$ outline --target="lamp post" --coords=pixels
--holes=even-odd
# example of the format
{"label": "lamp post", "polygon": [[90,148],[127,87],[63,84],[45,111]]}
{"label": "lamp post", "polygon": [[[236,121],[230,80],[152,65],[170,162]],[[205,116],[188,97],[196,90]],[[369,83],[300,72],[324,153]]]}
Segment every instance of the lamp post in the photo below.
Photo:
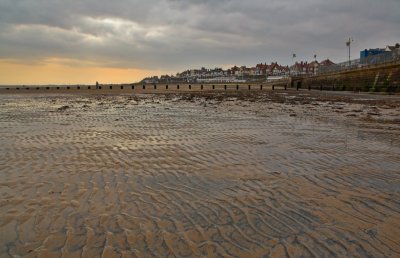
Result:
{"label": "lamp post", "polygon": [[[294,52],[292,55],[292,66],[294,66],[294,59],[296,58],[296,54]],[[289,65],[289,75],[291,73],[291,69]]]}
{"label": "lamp post", "polygon": [[346,41],[346,45],[348,48],[348,59],[349,67],[350,69],[351,60],[351,56],[350,52],[351,42],[353,42],[353,40],[350,36],[348,39],[348,41]]}
{"label": "lamp post", "polygon": [[315,76],[317,73],[317,65],[318,67],[317,63],[317,61],[316,57],[317,59],[317,54],[314,54],[314,64],[313,71]]}

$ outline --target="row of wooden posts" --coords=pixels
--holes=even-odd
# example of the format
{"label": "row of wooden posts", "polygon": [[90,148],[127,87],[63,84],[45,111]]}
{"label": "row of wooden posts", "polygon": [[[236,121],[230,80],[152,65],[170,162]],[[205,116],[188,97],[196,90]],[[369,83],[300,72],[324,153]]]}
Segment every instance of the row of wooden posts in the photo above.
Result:
{"label": "row of wooden posts", "polygon": [[[121,90],[126,89],[125,87],[131,87],[132,90],[137,89],[141,87],[144,90],[149,89],[148,86],[152,87],[156,90],[158,85],[154,84],[152,85],[132,85],[128,86],[124,85],[119,86]],[[58,86],[56,87],[34,87],[32,88],[38,90],[40,89],[44,89],[48,90],[53,89],[58,89],[56,90],[65,89],[69,90],[75,87],[70,86],[62,87]],[[96,86],[75,86],[77,90],[86,89],[90,90],[92,89],[101,90],[103,86],[102,85],[98,85]],[[22,89],[29,90],[31,89],[31,87],[18,87],[14,88],[6,88],[6,90],[11,90],[13,89],[18,90]],[[104,90],[108,87],[109,90],[112,90],[115,85],[110,85],[108,86],[104,86]],[[252,86],[257,87],[256,85],[248,85],[247,88],[248,90],[252,90]],[[180,90],[182,86],[178,85],[176,85],[176,90]],[[204,90],[204,88],[205,88],[203,84],[200,85],[200,90]],[[170,85],[165,85],[165,90],[172,89],[168,86]],[[190,83],[188,86],[188,90],[192,90],[192,86]],[[224,90],[228,90],[228,85],[224,84]],[[263,91],[263,85],[261,84],[258,89]],[[212,90],[216,90],[216,85],[212,85]],[[276,85],[272,85],[272,90],[275,90]],[[239,91],[239,85],[237,84],[235,88]],[[287,87],[285,84],[284,88],[286,91]]]}

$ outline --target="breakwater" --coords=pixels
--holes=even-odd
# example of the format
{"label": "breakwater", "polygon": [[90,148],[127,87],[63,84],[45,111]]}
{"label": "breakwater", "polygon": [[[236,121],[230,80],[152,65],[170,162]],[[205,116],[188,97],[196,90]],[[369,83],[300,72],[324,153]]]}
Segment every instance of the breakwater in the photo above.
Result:
{"label": "breakwater", "polygon": [[61,93],[75,93],[79,92],[86,93],[150,93],[186,92],[213,91],[217,92],[226,91],[253,91],[283,89],[287,89],[288,81],[289,80],[285,79],[274,82],[262,83],[232,84],[234,83],[220,84],[197,84],[199,83],[191,84],[189,83],[179,84],[120,84],[106,85],[102,84],[97,86],[91,85],[52,86],[22,86],[4,87],[0,88],[0,93]]}

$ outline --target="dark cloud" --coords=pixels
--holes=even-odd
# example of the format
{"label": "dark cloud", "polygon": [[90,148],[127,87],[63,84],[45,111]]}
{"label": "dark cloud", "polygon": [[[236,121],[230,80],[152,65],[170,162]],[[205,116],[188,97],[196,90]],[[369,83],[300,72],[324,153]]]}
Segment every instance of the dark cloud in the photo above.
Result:
{"label": "dark cloud", "polygon": [[351,36],[355,39],[353,56],[357,57],[357,51],[368,47],[383,47],[400,41],[400,31],[397,27],[400,23],[400,4],[398,0],[337,0],[333,1],[315,0],[296,1],[292,0],[253,0],[249,1],[229,0],[214,1],[208,0],[148,0],[144,1],[126,0],[113,1],[103,0],[0,0],[0,58],[24,62],[40,62],[50,58],[73,59],[86,61],[106,66],[169,70],[178,70],[186,67],[209,66],[228,64],[251,64],[262,61],[277,61],[288,64],[294,51],[300,59],[310,60],[315,52],[320,59],[328,57],[336,61],[343,61],[346,57],[345,38]]}

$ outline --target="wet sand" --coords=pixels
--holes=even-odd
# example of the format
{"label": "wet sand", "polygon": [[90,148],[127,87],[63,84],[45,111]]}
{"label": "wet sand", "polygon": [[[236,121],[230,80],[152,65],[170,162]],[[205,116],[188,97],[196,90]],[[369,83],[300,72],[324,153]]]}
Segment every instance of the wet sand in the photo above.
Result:
{"label": "wet sand", "polygon": [[400,97],[342,93],[278,91],[261,93],[136,95],[53,95],[40,94],[0,95],[0,257],[376,257],[400,257]]}

